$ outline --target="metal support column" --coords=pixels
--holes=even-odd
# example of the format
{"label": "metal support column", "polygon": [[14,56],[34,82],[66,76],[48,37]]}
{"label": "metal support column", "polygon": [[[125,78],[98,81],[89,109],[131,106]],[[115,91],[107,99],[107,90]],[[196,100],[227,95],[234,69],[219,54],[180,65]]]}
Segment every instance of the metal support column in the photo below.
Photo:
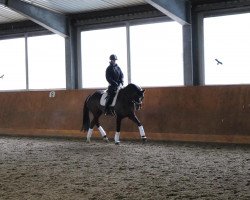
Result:
{"label": "metal support column", "polygon": [[184,85],[187,86],[192,86],[193,84],[193,67],[192,50],[192,30],[191,25],[184,25],[183,28],[183,57],[184,75]]}
{"label": "metal support column", "polygon": [[193,63],[193,77],[194,85],[204,85],[205,83],[204,63],[204,46],[203,19],[203,15],[199,13],[194,13],[192,16],[192,35]]}
{"label": "metal support column", "polygon": [[70,36],[66,38],[65,39],[66,65],[66,89],[77,89],[81,86],[79,86],[78,65],[78,53],[77,49],[78,47],[77,42],[78,44],[77,37],[78,39],[77,31],[76,27],[72,24],[70,26]]}
{"label": "metal support column", "polygon": [[127,72],[128,80],[128,84],[131,83],[131,56],[130,52],[131,54],[130,47],[130,27],[128,23],[126,25],[126,31],[127,35],[126,33],[127,39],[126,37],[127,41]]}

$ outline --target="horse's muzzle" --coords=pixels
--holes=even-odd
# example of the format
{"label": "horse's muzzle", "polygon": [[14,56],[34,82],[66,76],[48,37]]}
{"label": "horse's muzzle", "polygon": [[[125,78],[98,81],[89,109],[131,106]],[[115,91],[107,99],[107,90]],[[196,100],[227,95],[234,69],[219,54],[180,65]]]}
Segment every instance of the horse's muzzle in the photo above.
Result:
{"label": "horse's muzzle", "polygon": [[135,110],[140,110],[142,107],[142,102],[131,101],[134,103]]}

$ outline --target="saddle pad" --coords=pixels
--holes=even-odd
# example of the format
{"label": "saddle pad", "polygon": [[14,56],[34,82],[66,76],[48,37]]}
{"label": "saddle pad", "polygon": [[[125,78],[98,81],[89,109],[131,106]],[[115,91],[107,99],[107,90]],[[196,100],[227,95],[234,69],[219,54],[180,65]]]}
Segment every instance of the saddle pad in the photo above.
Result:
{"label": "saddle pad", "polygon": [[[106,99],[107,95],[108,95],[107,90],[106,90],[101,97],[100,101],[100,105],[105,106],[106,103]],[[113,104],[109,105],[113,107],[116,103],[117,97],[119,93],[120,89],[118,89],[112,103]]]}

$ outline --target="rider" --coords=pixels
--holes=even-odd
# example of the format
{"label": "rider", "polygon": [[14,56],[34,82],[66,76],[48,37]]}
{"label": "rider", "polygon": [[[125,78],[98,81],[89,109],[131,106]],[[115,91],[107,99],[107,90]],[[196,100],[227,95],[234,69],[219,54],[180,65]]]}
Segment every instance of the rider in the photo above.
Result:
{"label": "rider", "polygon": [[113,101],[114,98],[117,90],[120,84],[123,85],[123,80],[124,76],[123,73],[120,68],[116,63],[117,57],[117,56],[113,54],[109,56],[110,60],[110,65],[107,67],[106,72],[106,80],[107,80],[109,84],[108,89],[108,95],[105,107],[105,115],[107,115],[109,111],[109,107]]}

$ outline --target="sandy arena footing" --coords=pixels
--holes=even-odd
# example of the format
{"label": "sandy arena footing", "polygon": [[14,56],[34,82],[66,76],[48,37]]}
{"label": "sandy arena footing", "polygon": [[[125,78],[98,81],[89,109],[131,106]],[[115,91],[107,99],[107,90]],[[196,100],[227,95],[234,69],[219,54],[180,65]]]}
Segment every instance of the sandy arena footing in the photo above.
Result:
{"label": "sandy arena footing", "polygon": [[8,199],[19,200],[23,199],[36,200],[79,199],[88,200],[121,199],[138,200],[142,199],[163,200],[167,199],[228,200],[250,200],[250,145],[219,144],[163,142],[148,142],[144,144],[138,142],[122,141],[120,145],[116,145],[112,142],[106,143],[100,140],[95,140],[88,144],[80,139],[37,138],[17,137],[7,137],[1,136],[0,141],[0,199]]}

